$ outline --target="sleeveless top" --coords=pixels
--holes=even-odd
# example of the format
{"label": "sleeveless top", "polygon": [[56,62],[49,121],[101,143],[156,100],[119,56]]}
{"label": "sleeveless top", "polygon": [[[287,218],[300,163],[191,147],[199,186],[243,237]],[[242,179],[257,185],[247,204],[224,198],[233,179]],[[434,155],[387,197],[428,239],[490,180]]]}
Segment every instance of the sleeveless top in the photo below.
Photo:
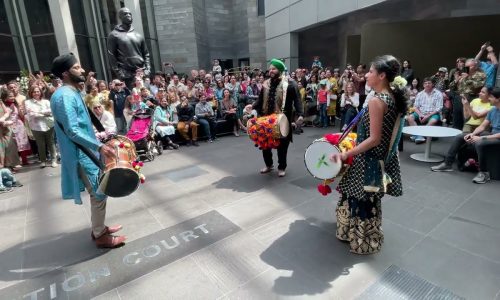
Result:
{"label": "sleeveless top", "polygon": [[[399,159],[398,152],[392,153],[388,158],[389,149],[394,128],[398,115],[394,99],[389,94],[377,93],[374,96],[385,102],[388,107],[387,111],[383,117],[381,143],[377,146],[369,150],[354,157],[353,163],[343,176],[337,188],[340,193],[348,197],[363,198],[366,192],[375,192],[370,189],[374,184],[381,187],[383,179],[383,170],[390,178],[393,182],[387,185],[386,193],[392,196],[402,196],[402,188]],[[369,109],[367,109],[363,115],[358,125],[358,132],[357,143],[358,145],[370,136],[370,124]],[[376,192],[384,194],[383,188]]]}

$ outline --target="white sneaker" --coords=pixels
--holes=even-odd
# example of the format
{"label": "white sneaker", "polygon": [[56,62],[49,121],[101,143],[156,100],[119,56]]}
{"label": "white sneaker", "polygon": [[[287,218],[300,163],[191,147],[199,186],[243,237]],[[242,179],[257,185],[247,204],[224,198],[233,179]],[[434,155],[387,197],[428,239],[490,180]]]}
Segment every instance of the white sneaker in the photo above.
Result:
{"label": "white sneaker", "polygon": [[58,165],[56,161],[54,161],[51,163],[51,167],[53,168],[56,168]]}
{"label": "white sneaker", "polygon": [[40,168],[45,168],[46,166],[46,162],[42,162],[40,166]]}

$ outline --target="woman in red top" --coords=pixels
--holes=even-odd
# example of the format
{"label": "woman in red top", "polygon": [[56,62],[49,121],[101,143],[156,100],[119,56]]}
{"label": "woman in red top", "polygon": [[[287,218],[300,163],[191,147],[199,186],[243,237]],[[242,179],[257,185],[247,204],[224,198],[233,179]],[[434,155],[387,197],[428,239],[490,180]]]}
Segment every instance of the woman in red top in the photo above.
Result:
{"label": "woman in red top", "polygon": [[327,112],[327,107],[329,106],[330,102],[330,95],[329,90],[327,87],[327,80],[321,80],[320,83],[320,87],[317,93],[317,107],[320,114],[320,125],[324,128],[326,128],[329,124],[329,122]]}

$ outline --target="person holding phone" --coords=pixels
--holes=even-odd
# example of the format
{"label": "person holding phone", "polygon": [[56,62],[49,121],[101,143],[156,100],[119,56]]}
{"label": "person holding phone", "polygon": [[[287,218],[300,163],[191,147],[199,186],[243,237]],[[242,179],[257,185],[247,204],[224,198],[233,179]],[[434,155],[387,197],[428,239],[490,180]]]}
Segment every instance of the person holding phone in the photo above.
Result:
{"label": "person holding phone", "polygon": [[466,62],[464,72],[461,72],[460,76],[458,80],[458,92],[466,97],[469,102],[477,97],[481,89],[485,84],[486,79],[486,75],[480,67],[480,61],[476,59],[468,59]]}
{"label": "person holding phone", "polygon": [[480,60],[486,50],[487,54],[487,61],[480,61],[480,68],[485,72],[486,76],[486,80],[485,87],[494,87],[495,83],[498,64],[498,60],[494,52],[494,50],[489,41],[482,45],[480,50],[474,59]]}

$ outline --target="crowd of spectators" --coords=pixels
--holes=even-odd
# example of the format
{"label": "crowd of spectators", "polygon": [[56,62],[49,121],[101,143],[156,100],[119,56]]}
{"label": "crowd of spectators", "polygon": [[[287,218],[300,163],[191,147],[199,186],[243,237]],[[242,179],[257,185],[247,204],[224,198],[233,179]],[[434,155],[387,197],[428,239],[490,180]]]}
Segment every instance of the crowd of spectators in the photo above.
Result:
{"label": "crowd of spectators", "polygon": [[[133,86],[128,87],[117,78],[108,82],[97,80],[93,72],[88,73],[86,82],[81,84],[80,91],[88,108],[102,123],[106,131],[96,136],[101,137],[111,133],[126,134],[135,111],[149,108],[153,111],[154,129],[161,138],[166,149],[179,149],[179,145],[199,146],[198,139],[204,138],[211,143],[217,140],[220,128],[219,123],[224,122],[235,137],[246,131],[246,122],[257,114],[247,106],[258,98],[267,74],[259,69],[240,68],[233,70],[223,70],[216,60],[211,70],[192,70],[189,75],[157,73],[148,78],[138,70]],[[445,125],[463,130],[464,134],[474,134],[483,123],[492,107],[490,100],[498,63],[492,45],[485,44],[474,58],[457,58],[455,67],[449,71],[447,67],[438,67],[436,73],[421,80],[415,77],[414,69],[409,60],[403,62],[402,76],[407,80],[410,106],[406,121],[411,125]],[[57,167],[57,143],[54,138],[54,121],[50,109],[50,95],[62,84],[58,78],[45,77],[41,71],[29,75],[28,87],[21,92],[20,82],[14,80],[1,87],[0,118],[0,168],[15,172],[28,163],[29,154],[37,155],[42,167]],[[296,80],[304,110],[304,126],[329,127],[339,122],[339,127],[342,131],[366,104],[373,93],[365,81],[366,65],[360,64],[355,67],[348,63],[344,69],[323,66],[319,57],[315,57],[311,69],[299,68],[288,72],[289,79]],[[294,125],[294,134],[301,134],[304,128]],[[411,137],[417,143],[424,142],[423,137]],[[481,60],[486,51],[486,60]]]}

